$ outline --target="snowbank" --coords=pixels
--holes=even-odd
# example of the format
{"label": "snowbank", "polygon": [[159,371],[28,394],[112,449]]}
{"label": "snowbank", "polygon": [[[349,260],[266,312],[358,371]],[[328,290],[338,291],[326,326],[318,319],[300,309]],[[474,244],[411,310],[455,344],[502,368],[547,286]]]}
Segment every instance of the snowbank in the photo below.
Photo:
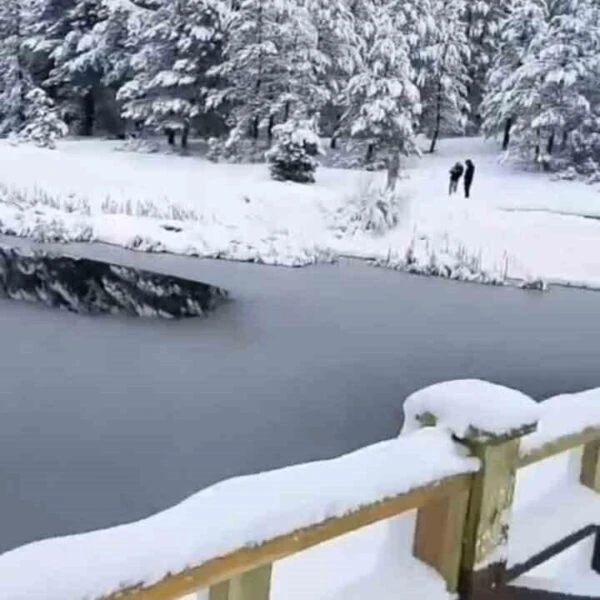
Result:
{"label": "snowbank", "polygon": [[559,395],[545,400],[540,406],[541,410],[537,430],[524,438],[521,443],[521,454],[526,455],[559,438],[580,432],[588,428],[600,428],[600,389],[593,389],[579,393]]}
{"label": "snowbank", "polygon": [[452,475],[476,471],[479,463],[476,459],[463,457],[448,435],[442,430],[430,428],[404,437],[380,443],[330,461],[323,461],[226,481],[200,492],[174,507],[142,521],[97,532],[48,540],[28,545],[0,556],[0,597],[15,600],[54,600],[95,598],[130,586],[157,582],[170,573],[175,573],[244,547],[259,545],[265,541],[352,511],[362,506],[393,497]]}
{"label": "snowbank", "polygon": [[[199,158],[114,152],[114,143],[98,141],[64,141],[55,152],[24,146],[14,148],[0,141],[0,232],[55,241],[98,241],[142,251],[166,252],[295,266],[347,256],[366,258],[381,266],[430,275],[495,284],[511,281],[561,282],[600,288],[600,221],[576,216],[600,213],[600,197],[594,187],[574,182],[554,182],[543,175],[518,172],[496,161],[496,147],[477,139],[444,140],[437,155],[427,156],[409,169],[397,187],[398,203],[381,202],[384,174],[326,168],[319,169],[314,186],[271,181],[266,165],[214,164]],[[447,172],[450,164],[469,154],[475,161],[477,169],[472,200],[447,195]],[[534,207],[542,212],[520,211]]]}
{"label": "snowbank", "polygon": [[437,426],[447,430],[457,437],[463,439],[467,438],[482,441],[492,437],[500,437],[535,427],[540,413],[539,405],[532,399],[520,392],[498,385],[478,380],[458,380],[432,385],[409,396],[404,405],[405,421],[403,433],[412,432],[430,421]]}

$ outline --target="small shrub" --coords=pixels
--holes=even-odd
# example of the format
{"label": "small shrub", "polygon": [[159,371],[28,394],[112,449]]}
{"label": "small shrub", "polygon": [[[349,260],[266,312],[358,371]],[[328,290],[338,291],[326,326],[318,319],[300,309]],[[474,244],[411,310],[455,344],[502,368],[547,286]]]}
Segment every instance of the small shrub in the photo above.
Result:
{"label": "small shrub", "polygon": [[318,164],[316,157],[323,153],[319,137],[308,122],[291,120],[274,128],[275,144],[265,155],[270,165],[270,172],[273,179],[279,181],[292,181],[300,183],[315,183],[315,174]]}
{"label": "small shrub", "polygon": [[65,136],[68,132],[68,127],[60,117],[54,106],[54,103],[41,88],[35,88],[27,93],[26,98],[28,104],[25,112],[26,124],[21,130],[18,137],[20,141],[31,142],[40,147],[54,149],[56,140]]}
{"label": "small shrub", "polygon": [[349,231],[353,233],[360,231],[377,235],[381,235],[397,227],[405,216],[409,198],[397,190],[390,190],[380,186],[376,181],[374,176],[363,178],[356,192],[336,214],[336,227],[345,232]]}

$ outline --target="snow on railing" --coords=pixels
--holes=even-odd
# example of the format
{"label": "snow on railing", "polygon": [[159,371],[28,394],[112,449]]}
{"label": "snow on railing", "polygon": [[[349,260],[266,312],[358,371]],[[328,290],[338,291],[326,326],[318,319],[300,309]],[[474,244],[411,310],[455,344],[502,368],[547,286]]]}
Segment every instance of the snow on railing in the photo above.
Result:
{"label": "snow on railing", "polygon": [[600,437],[600,388],[574,394],[566,394],[553,397],[540,404],[540,412],[538,425],[536,431],[524,437],[521,443],[521,466],[527,465],[578,446],[587,444]]}
{"label": "snow on railing", "polygon": [[12,600],[68,600],[100,599],[173,600],[207,587],[212,600],[269,600],[272,563],[334,538],[416,508],[418,512],[413,555],[433,567],[443,576],[450,591],[460,590],[466,597],[504,582],[515,478],[518,468],[557,453],[585,444],[580,483],[600,493],[600,446],[599,391],[570,396],[559,396],[540,406],[522,393],[481,381],[468,380],[437,384],[410,396],[405,403],[406,422],[401,436],[338,458],[225,481],[196,494],[175,507],[144,520],[106,530],[32,543],[0,556],[0,597]]}

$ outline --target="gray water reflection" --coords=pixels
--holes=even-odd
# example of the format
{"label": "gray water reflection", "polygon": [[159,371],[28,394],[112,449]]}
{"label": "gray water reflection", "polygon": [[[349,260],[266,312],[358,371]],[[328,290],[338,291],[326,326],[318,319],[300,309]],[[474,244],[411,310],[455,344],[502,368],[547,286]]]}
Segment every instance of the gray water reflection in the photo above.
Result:
{"label": "gray water reflection", "polygon": [[339,454],[395,434],[400,426],[402,398],[424,385],[451,378],[478,377],[513,386],[538,397],[600,385],[600,294],[559,288],[543,294],[414,277],[357,264],[326,265],[294,270],[177,257],[135,254],[105,247],[83,246],[70,251],[195,278],[230,289],[234,301],[207,319],[166,322],[107,317],[88,318],[12,301],[0,301],[2,402],[0,416],[0,461],[1,551],[40,537],[86,530],[139,518],[170,505],[201,488],[226,477]]}

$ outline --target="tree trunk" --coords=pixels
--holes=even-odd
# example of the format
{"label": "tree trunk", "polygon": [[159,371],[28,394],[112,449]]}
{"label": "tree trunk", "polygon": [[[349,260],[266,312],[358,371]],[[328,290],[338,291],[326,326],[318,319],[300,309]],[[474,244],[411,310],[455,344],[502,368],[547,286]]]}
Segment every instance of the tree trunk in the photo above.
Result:
{"label": "tree trunk", "polygon": [[396,150],[389,155],[387,162],[387,182],[386,189],[389,191],[394,191],[399,177],[400,165],[400,159],[399,154]]}
{"label": "tree trunk", "polygon": [[561,151],[564,151],[566,148],[568,141],[568,133],[565,129],[562,134],[561,147]]}
{"label": "tree trunk", "polygon": [[502,150],[505,151],[508,149],[510,142],[510,134],[513,123],[513,119],[514,118],[510,117],[506,119],[505,124],[503,137]]}
{"label": "tree trunk", "polygon": [[82,99],[83,117],[81,130],[81,134],[86,137],[90,137],[94,134],[95,112],[95,99],[93,90],[89,90]]}
{"label": "tree trunk", "polygon": [[254,141],[257,141],[259,136],[259,118],[255,117],[252,122],[251,129],[251,135]]}
{"label": "tree trunk", "polygon": [[538,129],[536,132],[536,142],[534,150],[534,160],[536,165],[539,165],[540,161],[539,160],[541,151],[540,142],[540,132]]}
{"label": "tree trunk", "polygon": [[365,159],[365,163],[368,164],[373,160],[374,153],[375,149],[375,145],[373,143],[369,143]]}
{"label": "tree trunk", "polygon": [[[275,118],[272,114],[269,118],[267,133],[269,146],[271,145],[273,137],[273,129],[275,122]],[[287,116],[286,119],[287,121]]]}
{"label": "tree trunk", "polygon": [[442,93],[442,85],[441,80],[438,83],[437,99],[436,106],[436,117],[434,130],[432,136],[429,152],[433,154],[435,150],[441,127],[441,115]]}
{"label": "tree trunk", "polygon": [[284,116],[283,120],[284,124],[288,120],[290,112],[290,102],[286,102],[284,108]]}
{"label": "tree trunk", "polygon": [[330,142],[330,148],[332,149],[336,149],[337,147],[338,134],[339,132],[341,120],[341,115],[337,113],[336,117],[336,121]]}
{"label": "tree trunk", "polygon": [[189,137],[190,127],[189,123],[186,123],[182,131],[181,140],[181,147],[184,151],[188,149],[188,145]]}
{"label": "tree trunk", "polygon": [[165,131],[165,135],[166,133],[168,143],[170,146],[174,146],[176,142],[175,136],[176,136],[175,130],[174,130],[170,128],[166,128]]}
{"label": "tree trunk", "polygon": [[550,135],[548,139],[546,150],[546,152],[549,156],[552,155],[554,149],[555,135],[554,130]]}

